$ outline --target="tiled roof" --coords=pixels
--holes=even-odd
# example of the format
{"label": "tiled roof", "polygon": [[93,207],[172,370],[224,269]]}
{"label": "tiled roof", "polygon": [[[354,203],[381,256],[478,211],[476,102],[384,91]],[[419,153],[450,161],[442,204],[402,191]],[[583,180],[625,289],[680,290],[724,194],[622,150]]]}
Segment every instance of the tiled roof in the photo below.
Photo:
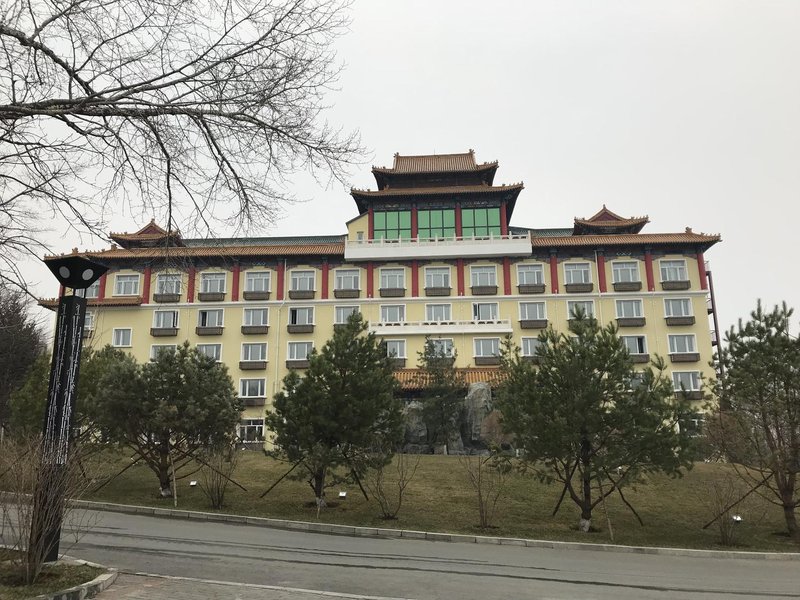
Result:
{"label": "tiled roof", "polygon": [[[459,368],[457,370],[461,375],[467,385],[484,382],[494,386],[498,384],[500,376],[500,370],[497,368]],[[424,381],[421,369],[401,369],[394,372],[395,377],[403,390],[419,390],[424,388]]]}
{"label": "tiled roof", "polygon": [[311,256],[344,255],[344,241],[336,243],[311,244],[293,245],[241,245],[229,246],[225,245],[192,247],[171,247],[167,250],[161,247],[153,248],[114,248],[98,251],[83,252],[82,255],[100,260],[109,259],[151,259],[165,257],[177,258],[188,257],[226,257],[249,256]]}
{"label": "tiled roof", "polygon": [[490,163],[476,164],[473,150],[466,153],[421,155],[413,155],[403,156],[398,153],[394,157],[394,164],[392,168],[380,167],[373,167],[373,172],[377,172],[397,174],[406,173],[433,173],[456,172],[475,171],[496,168],[499,164],[495,161]]}
{"label": "tiled roof", "polygon": [[[102,300],[96,299],[91,299],[87,300],[87,306],[134,306],[141,305],[143,299],[139,296],[130,296],[128,297],[118,297],[106,298]],[[45,299],[39,299],[38,304],[44,308],[53,309],[57,307],[59,302],[59,298],[49,298]]]}
{"label": "tiled roof", "polygon": [[525,187],[521,182],[516,184],[497,186],[470,185],[458,186],[449,186],[422,188],[398,188],[378,190],[365,190],[351,189],[352,196],[371,197],[386,197],[409,196],[432,195],[451,195],[457,193],[485,193],[493,194],[507,192],[513,192],[517,193]]}
{"label": "tiled roof", "polygon": [[547,248],[568,247],[636,245],[675,244],[696,244],[709,246],[721,241],[721,237],[717,235],[698,234],[688,231],[683,233],[619,234],[595,235],[582,235],[576,236],[570,235],[550,237],[538,236],[532,237],[532,244],[534,248]]}
{"label": "tiled roof", "polygon": [[336,244],[342,242],[345,236],[340,234],[338,235],[310,236],[257,237],[249,238],[244,237],[240,238],[191,238],[182,240],[185,245],[191,247],[247,246],[274,246],[278,245],[287,246],[294,246],[324,244]]}

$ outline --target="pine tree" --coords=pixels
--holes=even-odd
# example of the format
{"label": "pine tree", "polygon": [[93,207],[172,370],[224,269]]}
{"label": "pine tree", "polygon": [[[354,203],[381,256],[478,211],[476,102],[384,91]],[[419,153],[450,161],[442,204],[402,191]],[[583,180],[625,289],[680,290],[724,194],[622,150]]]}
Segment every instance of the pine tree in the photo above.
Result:
{"label": "pine tree", "polygon": [[419,354],[419,383],[422,388],[421,400],[423,408],[422,412],[428,434],[428,441],[434,445],[443,445],[447,455],[449,448],[449,441],[460,428],[460,411],[466,394],[467,386],[461,373],[455,368],[456,352],[448,353],[445,348],[427,337],[424,348]]}
{"label": "pine tree", "polygon": [[306,471],[318,506],[325,506],[325,492],[326,482],[332,469],[343,466],[351,476],[359,480],[365,465],[364,458],[372,448],[379,446],[394,448],[402,436],[402,406],[395,394],[397,383],[393,373],[392,360],[387,355],[385,344],[378,341],[374,333],[366,334],[367,326],[360,314],[356,313],[349,318],[346,325],[336,328],[333,336],[319,352],[314,351],[309,357],[309,367],[303,377],[293,370],[283,379],[283,390],[275,396],[273,408],[267,415],[266,424],[274,433],[277,452],[293,463],[302,464]]}

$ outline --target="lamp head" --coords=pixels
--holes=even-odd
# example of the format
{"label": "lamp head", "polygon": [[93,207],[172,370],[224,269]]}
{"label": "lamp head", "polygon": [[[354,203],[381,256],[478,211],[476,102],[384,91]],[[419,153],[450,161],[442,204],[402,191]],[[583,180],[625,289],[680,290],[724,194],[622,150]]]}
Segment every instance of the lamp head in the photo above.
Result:
{"label": "lamp head", "polygon": [[81,256],[75,255],[48,258],[43,261],[63,286],[74,289],[85,289],[89,287],[103,275],[108,269],[108,268]]}

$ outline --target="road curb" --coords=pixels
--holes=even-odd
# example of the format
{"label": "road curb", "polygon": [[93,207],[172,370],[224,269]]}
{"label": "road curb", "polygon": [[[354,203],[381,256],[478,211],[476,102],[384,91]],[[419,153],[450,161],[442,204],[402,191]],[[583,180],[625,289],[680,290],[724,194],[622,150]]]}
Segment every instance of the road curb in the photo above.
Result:
{"label": "road curb", "polygon": [[66,559],[70,564],[84,565],[106,569],[107,572],[100,575],[88,582],[64,590],[49,594],[45,594],[33,597],[36,600],[83,600],[86,598],[93,598],[114,583],[118,576],[118,570],[84,560],[62,557],[62,561]]}
{"label": "road curb", "polygon": [[794,560],[800,561],[800,552],[794,553],[708,550],[662,547],[650,547],[580,542],[569,542],[520,538],[513,538],[368,527],[286,520],[281,519],[148,507],[93,501],[77,500],[70,503],[77,507],[94,510],[189,520],[225,523],[234,523],[288,530],[358,537],[398,538],[457,543],[471,543],[495,545],[512,545],[536,548],[618,552],[623,553],[731,559]]}

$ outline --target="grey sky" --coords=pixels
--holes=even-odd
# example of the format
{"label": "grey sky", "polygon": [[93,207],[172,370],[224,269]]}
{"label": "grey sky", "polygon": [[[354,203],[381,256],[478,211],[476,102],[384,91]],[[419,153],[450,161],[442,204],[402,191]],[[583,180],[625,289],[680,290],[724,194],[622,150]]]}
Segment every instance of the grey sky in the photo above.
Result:
{"label": "grey sky", "polygon": [[[390,166],[394,152],[406,154],[461,152],[473,147],[479,161],[500,160],[497,183],[525,182],[511,223],[531,227],[570,226],[574,216],[590,216],[604,204],[624,216],[650,215],[651,222],[644,231],[682,231],[685,227],[722,234],[724,240],[707,253],[713,269],[723,329],[749,313],[759,296],[769,305],[784,299],[800,309],[800,283],[794,261],[800,209],[800,75],[800,2],[736,1],[512,2],[357,0],[352,7],[352,31],[336,44],[345,66],[338,93],[330,95],[329,121],[348,129],[359,128],[373,164]],[[312,200],[290,208],[285,219],[263,234],[342,233],[345,221],[356,214],[354,202],[340,185],[327,190],[300,176],[295,181],[297,194]],[[353,169],[352,185],[363,188],[375,186],[367,164]],[[150,218],[115,218],[112,229],[134,231]],[[42,273],[39,293],[52,296],[56,286]],[[56,246],[59,251],[90,243],[66,241]]]}

